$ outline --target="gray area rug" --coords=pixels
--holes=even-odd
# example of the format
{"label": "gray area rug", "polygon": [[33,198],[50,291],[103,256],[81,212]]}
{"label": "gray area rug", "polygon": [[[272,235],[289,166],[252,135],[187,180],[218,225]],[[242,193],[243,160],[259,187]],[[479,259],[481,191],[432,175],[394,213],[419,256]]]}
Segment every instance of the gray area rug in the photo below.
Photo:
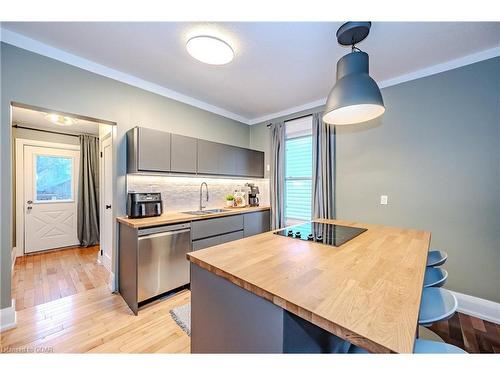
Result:
{"label": "gray area rug", "polygon": [[186,304],[170,310],[170,314],[174,320],[181,329],[186,332],[188,336],[190,336],[191,330],[191,308],[190,303]]}

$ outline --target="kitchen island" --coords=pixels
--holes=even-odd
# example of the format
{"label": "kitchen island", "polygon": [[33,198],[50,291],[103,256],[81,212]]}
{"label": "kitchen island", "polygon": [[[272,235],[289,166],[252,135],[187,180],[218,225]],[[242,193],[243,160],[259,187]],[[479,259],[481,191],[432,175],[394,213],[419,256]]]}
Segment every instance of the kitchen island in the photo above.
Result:
{"label": "kitchen island", "polygon": [[417,327],[418,315],[430,236],[430,232],[336,220],[316,220],[320,222],[368,229],[363,233],[338,247],[276,235],[270,232],[194,252],[187,255],[191,263],[191,353],[243,353],[346,352],[351,343],[373,352],[388,353],[412,353]]}

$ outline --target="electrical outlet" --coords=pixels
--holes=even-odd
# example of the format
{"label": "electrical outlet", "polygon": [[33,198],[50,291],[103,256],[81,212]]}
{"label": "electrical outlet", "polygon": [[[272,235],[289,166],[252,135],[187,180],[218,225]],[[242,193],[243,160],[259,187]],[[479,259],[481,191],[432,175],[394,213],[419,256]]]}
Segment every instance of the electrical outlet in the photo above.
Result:
{"label": "electrical outlet", "polygon": [[383,205],[387,205],[388,203],[388,196],[386,195],[381,195],[380,198],[380,204]]}
{"label": "electrical outlet", "polygon": [[266,169],[269,173],[270,170],[270,164],[267,164]]}

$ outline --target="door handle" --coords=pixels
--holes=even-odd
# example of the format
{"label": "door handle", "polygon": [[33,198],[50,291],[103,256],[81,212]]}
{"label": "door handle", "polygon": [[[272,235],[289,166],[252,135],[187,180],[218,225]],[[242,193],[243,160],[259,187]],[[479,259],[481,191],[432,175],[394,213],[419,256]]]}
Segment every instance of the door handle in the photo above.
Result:
{"label": "door handle", "polygon": [[33,204],[33,201],[32,200],[28,200],[27,203],[28,204]]}
{"label": "door handle", "polygon": [[111,205],[105,205],[105,209],[111,209]]}

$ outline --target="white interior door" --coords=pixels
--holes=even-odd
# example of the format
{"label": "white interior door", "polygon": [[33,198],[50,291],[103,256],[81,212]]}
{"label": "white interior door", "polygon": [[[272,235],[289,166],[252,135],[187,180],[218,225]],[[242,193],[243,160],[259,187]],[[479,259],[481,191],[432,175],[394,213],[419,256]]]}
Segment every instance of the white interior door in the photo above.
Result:
{"label": "white interior door", "polygon": [[100,166],[101,174],[101,212],[100,243],[102,254],[101,260],[103,265],[111,272],[113,226],[114,220],[113,222],[112,202],[113,198],[112,181],[113,172],[112,168],[113,164],[112,145],[112,137],[110,136],[101,141],[101,152],[102,154]]}
{"label": "white interior door", "polygon": [[77,230],[77,197],[79,158],[79,151],[74,150],[32,146],[24,146],[24,253],[30,253],[45,250],[78,245]]}

